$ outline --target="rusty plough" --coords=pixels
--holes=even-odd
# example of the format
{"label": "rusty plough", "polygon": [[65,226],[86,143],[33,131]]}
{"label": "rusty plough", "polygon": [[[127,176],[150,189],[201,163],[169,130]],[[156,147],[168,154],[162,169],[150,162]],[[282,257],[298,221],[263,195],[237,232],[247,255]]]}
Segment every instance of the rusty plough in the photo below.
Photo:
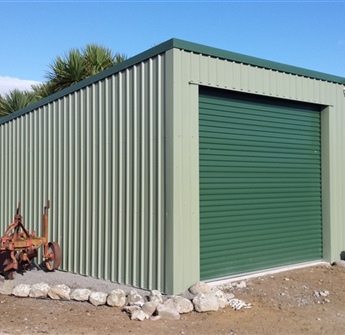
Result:
{"label": "rusty plough", "polygon": [[44,248],[43,257],[47,270],[50,271],[56,270],[60,266],[61,258],[61,250],[59,244],[56,242],[48,242],[48,210],[50,206],[49,200],[43,210],[42,225],[43,237],[38,237],[34,231],[30,234],[23,224],[23,218],[20,212],[20,204],[18,204],[14,221],[9,225],[4,234],[0,239],[0,271],[8,279],[13,279],[15,271],[20,270],[27,270],[32,263],[32,259],[38,255],[37,251],[42,245]]}

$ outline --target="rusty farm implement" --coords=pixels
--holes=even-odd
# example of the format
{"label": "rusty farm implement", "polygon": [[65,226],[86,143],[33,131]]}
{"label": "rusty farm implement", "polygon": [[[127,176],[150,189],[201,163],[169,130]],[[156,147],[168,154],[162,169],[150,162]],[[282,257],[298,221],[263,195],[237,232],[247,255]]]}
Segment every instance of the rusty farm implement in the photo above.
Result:
{"label": "rusty farm implement", "polygon": [[43,260],[48,271],[52,271],[56,269],[60,266],[61,258],[61,252],[59,244],[55,242],[48,242],[48,210],[50,206],[49,200],[44,208],[42,219],[42,227],[43,237],[36,236],[34,231],[30,234],[23,224],[23,217],[20,213],[20,203],[18,205],[13,222],[9,225],[4,234],[0,239],[0,273],[4,274],[6,278],[13,279],[15,270],[27,270],[32,263],[32,259],[37,256],[39,247],[43,246]]}

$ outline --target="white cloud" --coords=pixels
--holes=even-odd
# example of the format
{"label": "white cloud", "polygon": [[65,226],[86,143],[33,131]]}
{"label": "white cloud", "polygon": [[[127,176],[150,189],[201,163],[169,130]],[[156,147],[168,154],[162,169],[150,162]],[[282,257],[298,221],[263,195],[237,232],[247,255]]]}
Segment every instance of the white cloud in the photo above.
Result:
{"label": "white cloud", "polygon": [[29,80],[24,80],[22,79],[5,76],[0,76],[0,94],[3,95],[9,93],[10,90],[17,89],[21,91],[27,90],[31,90],[31,85],[36,85],[40,83],[40,82]]}

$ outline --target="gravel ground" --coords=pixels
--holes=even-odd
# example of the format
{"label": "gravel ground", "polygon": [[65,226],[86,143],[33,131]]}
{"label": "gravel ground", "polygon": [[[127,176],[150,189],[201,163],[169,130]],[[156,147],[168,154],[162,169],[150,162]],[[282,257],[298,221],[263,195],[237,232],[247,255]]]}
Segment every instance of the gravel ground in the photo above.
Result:
{"label": "gravel ground", "polygon": [[109,281],[75,274],[59,270],[51,272],[44,271],[43,269],[36,265],[27,271],[20,273],[15,273],[14,284],[15,286],[19,284],[31,284],[29,285],[37,284],[43,282],[47,283],[50,286],[54,286],[60,284],[64,284],[72,289],[81,288],[86,288],[94,291],[108,293],[112,290],[118,289],[122,289],[125,293],[129,293],[133,289],[134,289],[143,296],[148,295],[148,291],[131,287],[132,286],[118,284],[114,282]]}
{"label": "gravel ground", "polygon": [[[320,265],[275,273],[246,280],[246,285],[241,288],[227,288],[239,299],[251,304],[253,308],[236,311],[229,307],[214,312],[200,313],[194,312],[182,315],[180,320],[133,321],[119,307],[95,306],[87,302],[66,301],[43,299],[22,298],[4,295],[0,295],[0,334],[13,335],[17,334],[30,335],[48,334],[53,335],[61,334],[76,335],[107,335],[111,334],[170,335],[182,334],[191,335],[270,335],[274,334],[285,335],[345,335],[345,267],[339,266]],[[117,286],[113,283],[70,274],[60,271],[53,273],[45,273],[41,270],[34,269],[22,275],[16,274],[16,283],[22,282],[31,283],[43,281],[52,284],[64,282],[70,286],[87,286],[93,289],[107,291]],[[126,290],[131,288],[121,285]]]}

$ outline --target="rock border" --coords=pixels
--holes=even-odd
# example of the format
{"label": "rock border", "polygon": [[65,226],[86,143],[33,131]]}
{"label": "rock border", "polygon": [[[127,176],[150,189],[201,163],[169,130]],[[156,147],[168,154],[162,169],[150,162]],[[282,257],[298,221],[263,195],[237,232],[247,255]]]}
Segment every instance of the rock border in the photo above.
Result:
{"label": "rock border", "polygon": [[179,320],[182,314],[188,313],[195,311],[200,313],[204,312],[217,311],[229,306],[236,310],[243,308],[252,308],[251,304],[248,304],[241,300],[235,298],[234,294],[227,292],[231,289],[236,288],[246,288],[246,283],[242,282],[238,285],[228,285],[225,287],[217,287],[211,288],[207,283],[199,282],[189,288],[189,298],[178,295],[164,295],[160,292],[156,290],[151,290],[148,296],[142,296],[134,289],[127,294],[121,289],[112,290],[108,293],[92,291],[88,289],[80,288],[72,289],[64,284],[55,285],[50,287],[47,283],[42,282],[34,285],[24,284],[19,284],[15,286],[11,280],[5,280],[0,286],[0,295],[11,295],[23,298],[27,297],[39,299],[50,299],[55,300],[88,302],[95,306],[100,306],[117,307],[129,314],[131,320],[136,320],[143,321],[147,319],[154,320],[164,319],[167,320]]}

